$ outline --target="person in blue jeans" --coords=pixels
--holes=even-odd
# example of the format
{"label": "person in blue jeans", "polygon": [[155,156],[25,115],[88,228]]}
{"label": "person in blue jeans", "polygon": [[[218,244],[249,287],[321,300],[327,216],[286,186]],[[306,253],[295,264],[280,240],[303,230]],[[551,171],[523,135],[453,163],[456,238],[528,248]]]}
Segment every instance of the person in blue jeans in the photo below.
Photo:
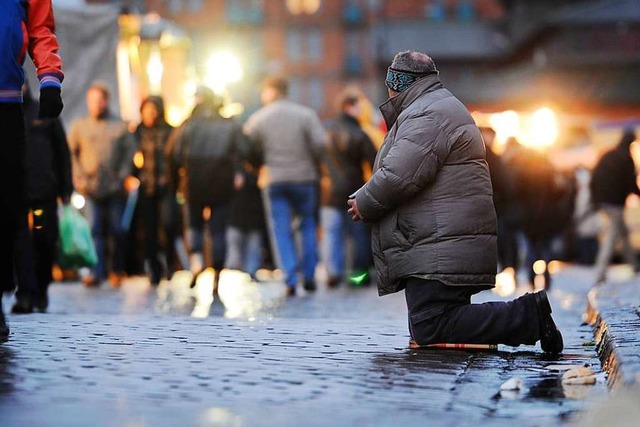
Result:
{"label": "person in blue jeans", "polygon": [[[315,291],[316,287],[314,274],[317,261],[317,242],[316,238],[318,206],[319,161],[324,149],[325,133],[317,114],[312,110],[287,99],[288,89],[288,81],[282,77],[269,77],[264,81],[261,93],[261,99],[264,106],[250,117],[244,126],[245,133],[250,137],[255,149],[261,153],[262,161],[268,172],[262,182],[267,184],[264,190],[265,207],[267,212],[267,223],[274,255],[277,263],[286,275],[287,292],[289,296],[295,295],[300,271],[304,277],[304,289],[309,292]],[[298,217],[302,244],[302,254],[297,253],[293,232],[294,217]]]}
{"label": "person in blue jeans", "polygon": [[376,155],[376,150],[372,142],[358,122],[361,106],[361,93],[355,88],[347,88],[339,96],[336,104],[339,108],[338,116],[325,124],[328,136],[323,157],[323,175],[321,181],[321,207],[320,216],[323,233],[322,244],[322,257],[328,273],[328,287],[336,287],[344,280],[346,271],[345,237],[351,237],[353,245],[353,263],[349,279],[355,285],[369,284],[368,270],[372,264],[370,233],[370,226],[363,222],[354,222],[344,209],[346,199],[365,183],[365,168],[371,169]]}

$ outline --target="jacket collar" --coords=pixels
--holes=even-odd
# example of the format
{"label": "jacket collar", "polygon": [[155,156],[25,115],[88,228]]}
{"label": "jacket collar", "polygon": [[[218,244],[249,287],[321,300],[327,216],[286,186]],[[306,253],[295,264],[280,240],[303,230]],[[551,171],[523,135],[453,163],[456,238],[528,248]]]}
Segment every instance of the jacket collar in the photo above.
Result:
{"label": "jacket collar", "polygon": [[379,107],[387,126],[387,129],[390,129],[396,121],[401,112],[408,108],[413,102],[423,94],[443,87],[441,80],[435,73],[431,75],[428,75],[420,79],[413,84],[406,90],[386,101]]}

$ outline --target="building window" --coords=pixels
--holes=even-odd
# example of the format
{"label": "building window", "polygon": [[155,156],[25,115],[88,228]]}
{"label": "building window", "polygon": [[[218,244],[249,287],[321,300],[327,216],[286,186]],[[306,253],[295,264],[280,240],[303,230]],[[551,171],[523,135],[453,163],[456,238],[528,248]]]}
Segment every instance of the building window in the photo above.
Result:
{"label": "building window", "polygon": [[296,63],[300,62],[302,58],[302,35],[300,30],[294,29],[288,29],[286,36],[287,58],[289,62]]}
{"label": "building window", "polygon": [[294,78],[290,78],[292,79],[289,79],[289,96],[288,96],[292,101],[300,103],[301,101],[302,95],[301,84],[299,80]]}
{"label": "building window", "polygon": [[323,58],[323,31],[316,29],[309,31],[307,35],[307,46],[308,60],[314,63],[321,62]]}
{"label": "building window", "polygon": [[167,5],[168,11],[172,14],[176,14],[181,12],[182,10],[182,0],[167,0]]}
{"label": "building window", "polygon": [[262,23],[264,16],[264,0],[226,0],[225,13],[227,21],[233,24],[257,24]]}
{"label": "building window", "polygon": [[317,78],[313,78],[309,83],[309,88],[308,92],[309,100],[309,106],[315,110],[320,111],[324,106],[324,85],[322,80]]}
{"label": "building window", "polygon": [[457,14],[458,20],[465,21],[470,21],[475,19],[475,11],[473,2],[470,0],[460,0],[457,6]]}
{"label": "building window", "polygon": [[363,22],[364,18],[362,7],[354,0],[349,0],[344,7],[343,12],[343,17],[346,23],[350,25],[357,25]]}
{"label": "building window", "polygon": [[202,11],[203,5],[204,0],[189,0],[189,11],[192,13],[197,13]]}

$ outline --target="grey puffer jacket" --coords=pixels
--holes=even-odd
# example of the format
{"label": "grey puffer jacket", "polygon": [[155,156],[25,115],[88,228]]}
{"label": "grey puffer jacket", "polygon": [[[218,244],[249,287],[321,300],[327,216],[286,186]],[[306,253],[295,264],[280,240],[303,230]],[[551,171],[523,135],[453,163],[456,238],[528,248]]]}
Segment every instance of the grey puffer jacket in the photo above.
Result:
{"label": "grey puffer jacket", "polygon": [[378,291],[381,296],[402,290],[402,278],[417,277],[439,281],[447,285],[493,287],[495,283],[496,263],[496,216],[492,198],[492,189],[482,137],[474,121],[462,103],[444,88],[437,75],[429,75],[414,83],[410,88],[380,106],[389,130],[376,159],[373,176],[356,194],[356,200],[363,219],[372,223],[372,242],[375,265],[378,277]]}

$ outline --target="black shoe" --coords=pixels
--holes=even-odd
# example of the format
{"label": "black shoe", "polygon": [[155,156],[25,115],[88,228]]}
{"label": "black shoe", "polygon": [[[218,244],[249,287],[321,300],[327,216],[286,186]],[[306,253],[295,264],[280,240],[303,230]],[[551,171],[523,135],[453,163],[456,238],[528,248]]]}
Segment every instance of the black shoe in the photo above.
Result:
{"label": "black shoe", "polygon": [[35,312],[36,311],[41,313],[45,313],[47,311],[48,305],[49,304],[48,295],[44,294],[46,295],[40,296],[39,296],[34,305]]}
{"label": "black shoe", "polygon": [[332,276],[328,278],[328,283],[327,283],[329,288],[334,288],[338,287],[341,281],[341,278],[337,276]]}
{"label": "black shoe", "polygon": [[[0,342],[4,341],[8,338],[10,330],[5,320],[4,314],[1,305],[0,306]],[[0,296],[1,298],[1,294],[0,292]]]}
{"label": "black shoe", "polygon": [[315,281],[311,280],[305,280],[303,287],[305,291],[310,292],[314,292],[316,289],[316,285]]}
{"label": "black shoe", "polygon": [[19,300],[12,306],[11,312],[13,314],[28,314],[33,313],[33,304],[27,301]]}
{"label": "black shoe", "polygon": [[292,297],[296,296],[296,288],[291,286],[287,286],[286,291],[286,296],[288,297]]}
{"label": "black shoe", "polygon": [[553,320],[551,314],[552,311],[546,292],[543,290],[532,294],[538,311],[540,340],[541,347],[544,352],[555,354],[561,353],[563,349],[563,339],[561,334]]}

